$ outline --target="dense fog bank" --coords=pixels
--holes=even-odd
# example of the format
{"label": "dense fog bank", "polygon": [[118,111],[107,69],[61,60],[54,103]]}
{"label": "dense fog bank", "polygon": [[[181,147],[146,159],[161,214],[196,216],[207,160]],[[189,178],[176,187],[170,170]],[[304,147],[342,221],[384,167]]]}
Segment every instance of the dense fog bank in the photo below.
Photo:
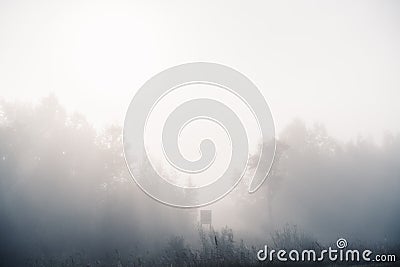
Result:
{"label": "dense fog bank", "polygon": [[[110,253],[143,255],[157,251],[162,252],[171,245],[184,248],[188,244],[195,248],[203,246],[199,237],[198,210],[185,210],[164,206],[145,195],[131,179],[123,160],[121,126],[112,126],[97,132],[81,114],[67,114],[54,96],[49,96],[36,105],[22,104],[0,101],[0,266],[23,265],[27,259],[59,257],[66,257],[80,253],[91,259],[102,258]],[[236,245],[240,247],[240,239],[249,246],[263,244],[285,225],[295,225],[314,240],[324,243],[334,242],[340,237],[363,243],[395,245],[400,243],[400,229],[397,222],[400,218],[399,196],[400,182],[400,134],[388,135],[380,146],[367,139],[360,138],[353,142],[344,144],[329,135],[320,124],[308,128],[301,120],[294,120],[278,137],[277,159],[266,182],[256,194],[248,195],[245,182],[222,200],[206,208],[213,210],[213,225],[216,230],[228,226],[220,235],[229,239],[231,234],[238,238]]]}

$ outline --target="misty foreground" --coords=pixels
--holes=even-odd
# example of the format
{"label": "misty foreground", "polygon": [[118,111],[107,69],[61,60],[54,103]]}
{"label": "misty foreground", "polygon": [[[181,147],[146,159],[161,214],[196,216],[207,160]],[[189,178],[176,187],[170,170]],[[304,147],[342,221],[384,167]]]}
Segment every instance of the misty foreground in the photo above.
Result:
{"label": "misty foreground", "polygon": [[123,159],[121,127],[112,126],[99,133],[79,114],[67,115],[54,96],[49,96],[36,106],[0,101],[0,266],[236,266],[260,265],[256,257],[257,251],[267,244],[277,249],[320,249],[335,242],[340,237],[346,238],[352,247],[361,249],[366,248],[378,253],[399,254],[400,230],[398,223],[400,216],[400,135],[387,135],[380,146],[362,137],[351,143],[343,144],[328,135],[321,125],[309,129],[300,121],[295,121],[279,134],[278,149],[279,158],[275,163],[267,181],[256,194],[248,195],[245,184],[237,188],[227,197],[208,208],[213,210],[214,229],[198,225],[198,211],[176,209],[161,205],[148,197],[132,182]]}

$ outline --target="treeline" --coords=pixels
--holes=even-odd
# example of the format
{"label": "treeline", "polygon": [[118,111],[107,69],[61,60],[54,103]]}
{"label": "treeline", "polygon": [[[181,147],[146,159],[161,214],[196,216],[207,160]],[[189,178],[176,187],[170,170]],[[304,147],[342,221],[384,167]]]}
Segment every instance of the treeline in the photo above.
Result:
{"label": "treeline", "polygon": [[[228,225],[222,232],[213,232],[214,237],[210,238],[208,233],[198,231],[197,212],[166,207],[154,201],[139,190],[130,177],[123,158],[121,126],[112,126],[102,131],[95,130],[81,114],[68,114],[54,96],[48,96],[36,105],[22,104],[0,101],[0,266],[38,266],[84,266],[82,263],[103,266],[133,266],[144,265],[144,261],[157,261],[162,267],[165,263],[188,265],[218,262],[230,265],[239,264],[249,265],[254,263],[254,249],[266,242],[286,224],[297,225],[304,231],[307,240],[321,244],[327,244],[343,237],[354,244],[372,245],[390,248],[398,246],[400,234],[398,223],[400,217],[399,196],[400,182],[400,134],[387,135],[380,146],[362,137],[348,143],[342,143],[329,136],[323,126],[307,127],[301,120],[296,120],[279,134],[277,159],[266,182],[256,194],[248,195],[244,182],[234,192],[210,207],[216,227]],[[225,249],[216,248],[215,239]],[[233,239],[233,232],[238,239]]]}

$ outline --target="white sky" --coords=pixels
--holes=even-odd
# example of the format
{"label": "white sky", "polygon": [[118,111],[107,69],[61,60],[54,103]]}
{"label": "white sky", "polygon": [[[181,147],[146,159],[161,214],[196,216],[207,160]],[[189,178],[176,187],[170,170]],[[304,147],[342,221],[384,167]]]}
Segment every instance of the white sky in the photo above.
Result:
{"label": "white sky", "polygon": [[336,137],[347,140],[360,134],[379,139],[385,131],[400,132],[400,18],[400,2],[392,1],[240,1],[39,1],[0,0],[0,97],[11,100],[36,101],[52,91],[70,111],[76,110],[86,115],[97,128],[112,123],[122,124],[128,105],[136,90],[153,75],[171,66],[194,61],[207,61],[220,63],[234,68],[246,75],[260,88],[270,105],[278,131],[296,117],[302,118],[307,122],[321,122],[325,124],[329,132]]}

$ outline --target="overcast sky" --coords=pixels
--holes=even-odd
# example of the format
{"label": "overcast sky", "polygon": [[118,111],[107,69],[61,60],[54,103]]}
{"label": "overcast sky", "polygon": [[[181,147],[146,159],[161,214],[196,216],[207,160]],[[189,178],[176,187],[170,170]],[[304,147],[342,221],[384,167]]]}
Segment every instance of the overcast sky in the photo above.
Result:
{"label": "overcast sky", "polygon": [[343,140],[348,140],[360,134],[379,139],[385,131],[400,132],[400,18],[400,2],[392,1],[247,1],[57,1],[0,1],[0,97],[11,100],[36,101],[52,91],[70,111],[81,111],[97,128],[112,123],[122,124],[127,107],[136,90],[153,75],[171,66],[194,61],[210,61],[230,66],[245,74],[259,87],[270,105],[278,131],[297,116],[309,123],[318,122],[324,123],[331,134]]}

